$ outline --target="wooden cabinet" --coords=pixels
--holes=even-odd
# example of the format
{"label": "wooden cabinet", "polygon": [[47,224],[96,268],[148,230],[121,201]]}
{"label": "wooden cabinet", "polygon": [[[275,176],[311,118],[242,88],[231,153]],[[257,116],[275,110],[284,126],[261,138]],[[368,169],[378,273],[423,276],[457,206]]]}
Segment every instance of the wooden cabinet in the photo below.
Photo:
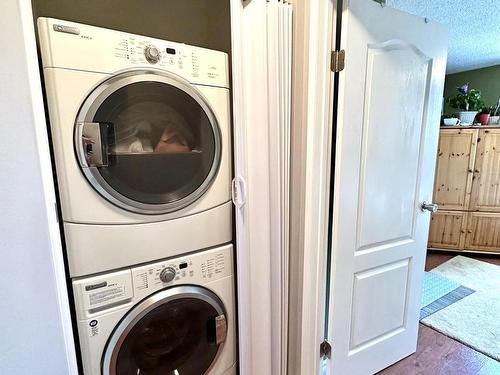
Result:
{"label": "wooden cabinet", "polygon": [[438,204],[441,210],[467,210],[470,198],[474,164],[474,159],[476,151],[476,144],[478,130],[474,129],[443,129],[440,134],[435,181],[434,198],[434,202]]}
{"label": "wooden cabinet", "polygon": [[434,200],[439,206],[438,213],[432,214],[428,246],[437,249],[474,251],[500,253],[500,128],[445,128],[441,129],[435,180]]}
{"label": "wooden cabinet", "polygon": [[460,249],[464,247],[466,228],[466,217],[467,213],[465,212],[441,211],[441,210],[431,216],[431,222],[429,234],[429,247],[434,247],[448,249]]}
{"label": "wooden cabinet", "polygon": [[472,186],[472,191],[470,209],[472,211],[495,212],[500,212],[500,129],[488,129],[479,131],[477,155],[476,154],[474,169],[474,180]]}
{"label": "wooden cabinet", "polygon": [[478,250],[492,252],[500,252],[500,214],[495,213],[471,212],[467,214],[466,231],[464,249],[467,250]]}

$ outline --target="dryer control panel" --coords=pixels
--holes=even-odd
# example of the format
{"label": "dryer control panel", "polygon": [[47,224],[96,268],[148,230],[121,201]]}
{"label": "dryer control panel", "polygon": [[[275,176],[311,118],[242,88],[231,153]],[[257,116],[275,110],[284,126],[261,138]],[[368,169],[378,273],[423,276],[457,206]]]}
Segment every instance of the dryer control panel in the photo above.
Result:
{"label": "dryer control panel", "polygon": [[73,288],[78,318],[87,318],[108,309],[120,308],[135,301],[139,301],[157,291],[174,285],[185,284],[203,285],[233,275],[232,245],[224,246],[181,257],[172,258],[140,266],[120,270],[86,278],[78,278],[73,281]]}
{"label": "dryer control panel", "polygon": [[74,69],[111,74],[124,69],[147,67],[159,68],[176,74],[194,84],[200,84],[227,88],[229,84],[228,55],[223,52],[123,32],[66,21],[42,17],[38,21],[40,41],[43,45],[41,49],[43,67]]}

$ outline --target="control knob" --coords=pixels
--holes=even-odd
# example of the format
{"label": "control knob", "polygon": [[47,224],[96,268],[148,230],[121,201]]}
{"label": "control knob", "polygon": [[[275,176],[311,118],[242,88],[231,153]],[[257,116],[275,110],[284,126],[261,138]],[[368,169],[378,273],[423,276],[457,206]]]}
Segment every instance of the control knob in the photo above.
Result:
{"label": "control knob", "polygon": [[153,64],[157,63],[160,59],[160,52],[157,47],[153,46],[147,46],[144,51],[144,53],[145,57],[148,62]]}
{"label": "control knob", "polygon": [[166,267],[161,271],[160,276],[159,275],[161,281],[165,283],[170,282],[175,279],[176,273],[176,272],[174,268],[172,267]]}

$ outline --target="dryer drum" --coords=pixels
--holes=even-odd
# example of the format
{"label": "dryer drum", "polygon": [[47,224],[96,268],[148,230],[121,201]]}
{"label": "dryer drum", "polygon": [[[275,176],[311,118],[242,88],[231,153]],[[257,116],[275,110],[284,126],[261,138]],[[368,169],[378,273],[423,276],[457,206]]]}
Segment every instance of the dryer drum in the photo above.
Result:
{"label": "dryer drum", "polygon": [[195,286],[178,286],[158,292],[147,298],[134,307],[117,326],[108,342],[103,359],[103,374],[118,375],[138,374],[157,375],[198,375],[207,373],[215,363],[226,338],[227,324],[223,304],[215,294],[206,288]]}
{"label": "dryer drum", "polygon": [[104,197],[114,204],[130,211],[147,214],[160,214],[174,211],[192,204],[207,190],[215,177],[220,163],[222,142],[219,127],[215,116],[200,92],[183,79],[170,73],[153,70],[133,70],[116,75],[100,84],[87,98],[81,108],[76,121],[75,132],[75,149],[82,171],[95,189]]}

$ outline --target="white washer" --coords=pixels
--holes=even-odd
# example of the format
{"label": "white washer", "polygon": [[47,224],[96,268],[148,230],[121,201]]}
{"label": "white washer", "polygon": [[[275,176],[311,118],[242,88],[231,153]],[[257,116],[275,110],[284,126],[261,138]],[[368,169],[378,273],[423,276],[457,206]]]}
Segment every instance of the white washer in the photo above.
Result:
{"label": "white washer", "polygon": [[228,58],[226,53],[96,27],[48,18],[38,18],[40,45],[52,140],[71,277],[81,276],[186,253],[230,242],[232,238],[230,113],[229,105]]}
{"label": "white washer", "polygon": [[232,245],[221,247],[186,256],[130,268],[93,277],[76,279],[73,283],[80,344],[85,375],[156,374],[174,375],[178,374],[189,375],[232,375],[236,374],[235,327]]}

